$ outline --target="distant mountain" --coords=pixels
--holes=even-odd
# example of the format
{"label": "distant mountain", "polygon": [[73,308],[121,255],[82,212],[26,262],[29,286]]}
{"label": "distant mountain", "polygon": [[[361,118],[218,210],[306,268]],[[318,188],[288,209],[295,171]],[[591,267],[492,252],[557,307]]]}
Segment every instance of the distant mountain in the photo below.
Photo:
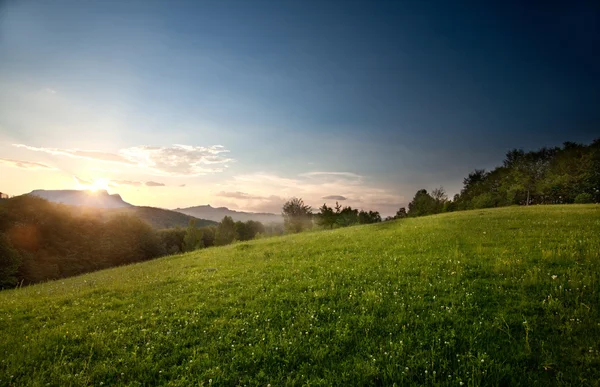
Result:
{"label": "distant mountain", "polygon": [[231,210],[225,207],[220,207],[216,208],[209,205],[198,206],[185,208],[178,208],[174,210],[181,213],[199,218],[211,220],[219,222],[226,216],[232,217],[234,221],[242,221],[244,222],[250,220],[258,221],[264,224],[275,223],[283,223],[283,219],[281,215],[269,213],[254,213]]}
{"label": "distant mountain", "polygon": [[209,226],[218,224],[216,221],[201,219],[178,212],[154,207],[141,207],[134,206],[126,208],[112,209],[105,211],[105,216],[110,216],[118,214],[127,214],[136,216],[151,224],[153,228],[160,229],[180,227],[184,228],[188,226],[190,220],[195,218],[197,227]]}
{"label": "distant mountain", "polygon": [[95,192],[80,190],[34,190],[29,195],[37,196],[49,201],[64,204],[72,207],[74,212],[93,214],[96,216],[107,219],[118,214],[126,214],[136,216],[147,222],[154,228],[158,229],[180,227],[187,227],[191,219],[195,219],[197,227],[215,225],[218,223],[211,220],[201,219],[175,211],[152,207],[139,207],[123,201],[119,194],[111,194],[104,190]]}
{"label": "distant mountain", "polygon": [[95,192],[82,190],[34,190],[29,195],[37,196],[52,202],[62,203],[64,204],[76,206],[100,208],[108,209],[133,207],[134,206],[122,200],[121,196],[118,194],[110,194],[105,190],[100,190]]}

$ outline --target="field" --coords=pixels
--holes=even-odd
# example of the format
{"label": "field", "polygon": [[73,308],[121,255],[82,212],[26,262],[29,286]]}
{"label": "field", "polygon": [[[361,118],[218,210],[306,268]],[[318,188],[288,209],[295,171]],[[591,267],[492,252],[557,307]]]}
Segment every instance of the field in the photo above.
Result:
{"label": "field", "polygon": [[600,385],[600,206],[594,205],[516,207],[470,211],[252,241],[175,256],[0,293],[0,385],[214,385],[441,385],[464,386],[487,385]]}

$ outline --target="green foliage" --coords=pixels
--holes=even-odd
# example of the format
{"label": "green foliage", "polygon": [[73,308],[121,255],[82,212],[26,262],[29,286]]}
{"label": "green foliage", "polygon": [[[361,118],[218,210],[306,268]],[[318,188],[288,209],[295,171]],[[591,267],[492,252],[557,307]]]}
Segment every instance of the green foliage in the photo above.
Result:
{"label": "green foliage", "polygon": [[526,152],[515,148],[507,153],[502,165],[488,173],[483,170],[476,170],[464,179],[464,186],[460,194],[455,197],[450,210],[459,210],[516,205],[573,203],[578,196],[586,193],[591,196],[591,202],[600,202],[600,140],[595,140],[591,145],[584,145],[568,142],[564,143],[562,147],[550,148],[542,148],[536,151]]}
{"label": "green foliage", "polygon": [[223,246],[232,243],[235,239],[237,234],[236,230],[236,226],[232,218],[226,215],[217,227],[215,234],[215,246]]}
{"label": "green foliage", "polygon": [[436,208],[436,201],[432,196],[428,194],[427,190],[421,188],[415,195],[415,196],[408,206],[409,207],[408,216],[415,217],[420,216],[429,215],[434,213]]}
{"label": "green foliage", "polygon": [[361,210],[358,214],[358,223],[361,224],[368,224],[377,223],[382,221],[381,216],[378,211],[365,211]]}
{"label": "green foliage", "polygon": [[259,222],[250,220],[246,222],[239,221],[235,222],[236,234],[236,240],[242,241],[246,241],[254,239],[257,234],[265,234],[265,227]]}
{"label": "green foliage", "polygon": [[593,197],[591,194],[587,193],[581,193],[577,195],[574,200],[574,203],[580,204],[584,204],[593,203]]}
{"label": "green foliage", "polygon": [[[16,278],[20,282],[27,284],[71,276],[108,267],[143,261],[165,255],[166,251],[163,242],[156,232],[146,223],[138,218],[123,214],[115,215],[105,222],[98,213],[77,213],[67,206],[56,204],[34,196],[25,195],[0,202],[0,235],[7,259],[5,270],[11,273],[14,262],[19,262]],[[17,253],[14,260],[13,251]]]}
{"label": "green foliage", "polygon": [[337,218],[336,214],[333,209],[334,208],[328,207],[325,202],[321,208],[320,206],[319,212],[316,216],[316,220],[317,224],[323,227],[332,229],[336,223],[336,218]]}
{"label": "green foliage", "polygon": [[600,209],[599,205],[511,207],[452,213],[314,233],[308,233],[258,240],[125,266],[0,293],[0,354],[1,385],[107,386],[112,385],[223,385],[273,386],[290,385],[386,385],[479,386],[594,385],[600,378],[600,309],[597,302],[600,289]]}
{"label": "green foliage", "polygon": [[312,210],[310,206],[304,204],[303,200],[298,198],[292,198],[283,205],[282,212],[284,219],[284,225],[287,232],[294,233],[300,232],[304,230],[312,228]]}
{"label": "green foliage", "polygon": [[395,218],[398,219],[406,218],[407,216],[406,208],[405,207],[401,207],[396,213]]}
{"label": "green foliage", "polygon": [[12,287],[17,284],[17,272],[21,262],[20,261],[19,255],[16,250],[12,247],[8,238],[4,235],[0,233],[0,289]]}
{"label": "green foliage", "polygon": [[179,228],[172,228],[168,229],[159,230],[157,233],[168,255],[169,254],[175,254],[180,253],[185,251],[184,245],[184,241],[186,234],[186,230]]}
{"label": "green foliage", "polygon": [[203,234],[201,230],[196,227],[196,223],[195,219],[191,219],[187,228],[186,231],[183,242],[183,251],[190,252],[204,247],[203,238]]}

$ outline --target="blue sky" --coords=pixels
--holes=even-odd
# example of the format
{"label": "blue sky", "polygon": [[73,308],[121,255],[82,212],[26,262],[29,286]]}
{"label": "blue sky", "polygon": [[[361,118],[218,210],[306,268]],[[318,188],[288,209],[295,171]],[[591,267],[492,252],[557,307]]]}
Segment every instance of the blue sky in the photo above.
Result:
{"label": "blue sky", "polygon": [[[589,142],[600,135],[600,5],[589,2],[567,2],[535,7],[506,2],[497,6],[447,2],[287,1],[8,1],[0,6],[0,190],[19,195],[34,189],[105,187],[133,203],[173,208],[208,203],[255,211],[278,211],[285,198],[298,195],[316,207],[331,195],[345,196],[347,204],[388,214],[405,205],[419,188],[431,189],[443,185],[451,195],[460,189],[462,178],[474,169],[495,167],[508,149],[559,145],[565,141]],[[149,180],[164,186],[147,186]]]}

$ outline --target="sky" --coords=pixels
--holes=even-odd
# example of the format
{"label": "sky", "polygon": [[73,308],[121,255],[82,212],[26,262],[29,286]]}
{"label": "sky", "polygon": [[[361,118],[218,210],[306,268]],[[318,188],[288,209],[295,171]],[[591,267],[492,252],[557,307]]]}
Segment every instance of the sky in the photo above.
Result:
{"label": "sky", "polygon": [[37,189],[107,189],[133,204],[172,208],[208,204],[250,211],[280,212],[285,199],[298,196],[314,207],[337,202],[390,215],[410,201],[417,189],[443,186],[450,196],[460,191],[463,178],[475,168],[495,168],[510,148],[535,149],[571,141],[587,143],[600,136],[600,3],[592,1],[539,2],[529,2],[367,1],[252,1],[238,0],[156,1],[0,0],[0,191],[16,196]]}

